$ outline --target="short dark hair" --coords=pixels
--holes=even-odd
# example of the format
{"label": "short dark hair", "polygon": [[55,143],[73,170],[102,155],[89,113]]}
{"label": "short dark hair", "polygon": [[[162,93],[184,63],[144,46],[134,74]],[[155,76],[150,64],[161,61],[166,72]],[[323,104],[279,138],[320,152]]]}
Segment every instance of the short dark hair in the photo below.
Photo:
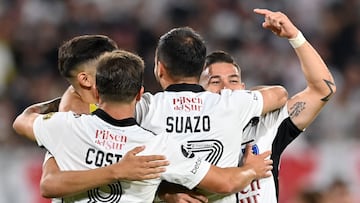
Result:
{"label": "short dark hair", "polygon": [[232,56],[228,53],[224,51],[220,50],[216,50],[218,51],[215,51],[206,56],[205,65],[205,67],[207,67],[215,63],[230,63],[234,65],[239,71],[240,73],[240,67],[236,62]]}
{"label": "short dark hair", "polygon": [[102,35],[82,35],[73,38],[63,43],[60,47],[58,51],[58,68],[62,76],[66,78],[72,78],[71,72],[75,70],[81,65],[90,61],[96,59],[105,52],[109,52],[117,49],[117,45],[113,40],[106,36]]}
{"label": "short dark hair", "polygon": [[174,28],[160,37],[157,47],[157,60],[161,61],[164,65],[170,76],[174,78],[183,77],[200,77],[204,65],[206,54],[206,48],[205,43],[201,36],[197,33],[190,27],[182,27],[178,28]]}
{"label": "short dark hair", "polygon": [[127,51],[121,50],[116,50],[110,53],[106,53],[99,58],[96,74],[96,85],[100,98],[105,101],[110,101],[126,103],[131,102],[139,92],[142,86],[143,82],[144,66],[144,62],[141,57],[137,55]]}

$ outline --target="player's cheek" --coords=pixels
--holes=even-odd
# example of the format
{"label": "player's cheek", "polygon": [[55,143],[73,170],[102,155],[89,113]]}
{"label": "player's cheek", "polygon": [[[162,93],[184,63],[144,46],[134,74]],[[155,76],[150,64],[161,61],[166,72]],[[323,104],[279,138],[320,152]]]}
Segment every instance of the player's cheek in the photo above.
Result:
{"label": "player's cheek", "polygon": [[215,93],[219,93],[221,89],[220,85],[214,85],[210,84],[207,89],[209,91]]}

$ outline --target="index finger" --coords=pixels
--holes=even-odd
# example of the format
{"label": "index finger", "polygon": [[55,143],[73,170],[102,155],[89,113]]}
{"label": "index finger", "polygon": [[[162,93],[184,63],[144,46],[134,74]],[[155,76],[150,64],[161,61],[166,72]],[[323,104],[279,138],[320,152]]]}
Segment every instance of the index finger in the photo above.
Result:
{"label": "index finger", "polygon": [[272,12],[270,10],[266,9],[261,9],[257,8],[253,10],[256,14],[265,15],[269,14]]}

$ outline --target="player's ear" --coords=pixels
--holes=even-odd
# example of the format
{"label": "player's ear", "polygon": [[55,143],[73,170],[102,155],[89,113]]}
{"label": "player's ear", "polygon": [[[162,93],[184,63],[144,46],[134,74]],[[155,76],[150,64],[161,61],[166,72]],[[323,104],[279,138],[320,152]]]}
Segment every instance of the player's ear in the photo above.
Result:
{"label": "player's ear", "polygon": [[246,87],[245,83],[241,82],[241,87],[243,91]]}
{"label": "player's ear", "polygon": [[166,72],[166,71],[165,67],[163,63],[159,61],[157,61],[157,67],[158,71],[157,69],[157,74],[159,78],[163,77]]}
{"label": "player's ear", "polygon": [[77,79],[80,85],[86,87],[91,88],[91,87],[93,84],[92,80],[89,74],[85,72],[79,72],[77,75]]}
{"label": "player's ear", "polygon": [[94,95],[97,101],[99,101],[100,97],[99,99],[99,93],[97,88],[95,88]]}
{"label": "player's ear", "polygon": [[144,87],[142,86],[139,92],[136,97],[136,101],[139,101],[141,98],[144,92]]}

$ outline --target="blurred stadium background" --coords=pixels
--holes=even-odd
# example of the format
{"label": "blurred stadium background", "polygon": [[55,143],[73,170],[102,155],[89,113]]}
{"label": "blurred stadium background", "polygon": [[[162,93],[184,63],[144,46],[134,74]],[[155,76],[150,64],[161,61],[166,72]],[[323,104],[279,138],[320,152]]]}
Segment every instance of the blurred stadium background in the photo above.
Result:
{"label": "blurred stadium background", "polygon": [[146,61],[145,89],[154,93],[160,90],[153,76],[153,64],[154,50],[159,36],[174,27],[187,25],[195,29],[205,38],[209,52],[218,49],[225,50],[233,55],[242,68],[244,81],[248,87],[261,84],[280,84],[285,86],[291,95],[304,88],[305,83],[295,54],[286,40],[277,38],[270,32],[261,28],[262,17],[254,15],[253,8],[265,8],[286,13],[319,52],[334,74],[337,86],[337,93],[310,127],[293,143],[287,149],[282,159],[282,168],[280,176],[280,203],[296,202],[300,203],[300,197],[306,198],[321,193],[328,198],[322,202],[360,202],[360,36],[360,0],[286,0],[281,1],[249,0],[108,0],[0,0],[0,203],[38,203],[50,201],[41,198],[39,194],[39,182],[44,151],[35,144],[15,134],[11,126],[13,119],[28,105],[60,96],[68,85],[60,76],[57,69],[57,48],[63,41],[80,34],[105,34],[115,40],[121,48],[138,53]]}

